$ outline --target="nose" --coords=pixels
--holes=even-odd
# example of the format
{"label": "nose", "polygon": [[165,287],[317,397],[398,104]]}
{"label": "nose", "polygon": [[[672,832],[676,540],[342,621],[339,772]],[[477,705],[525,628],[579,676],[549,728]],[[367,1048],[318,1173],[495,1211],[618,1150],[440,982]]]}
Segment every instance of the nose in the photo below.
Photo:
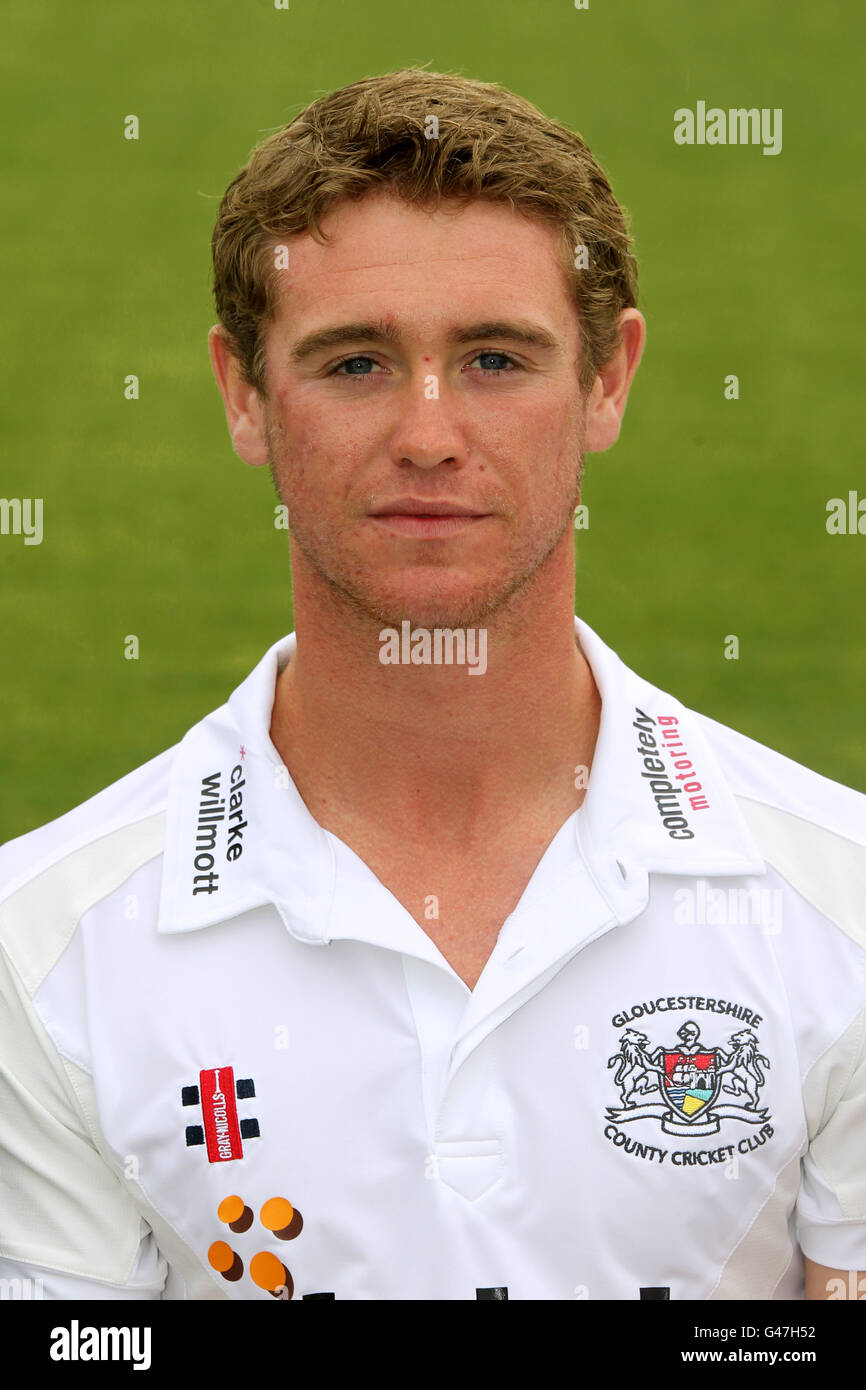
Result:
{"label": "nose", "polygon": [[427,472],[443,464],[461,467],[469,458],[469,446],[456,402],[439,375],[429,370],[426,363],[422,371],[413,374],[395,405],[395,420],[390,443],[391,460],[398,466],[412,465]]}

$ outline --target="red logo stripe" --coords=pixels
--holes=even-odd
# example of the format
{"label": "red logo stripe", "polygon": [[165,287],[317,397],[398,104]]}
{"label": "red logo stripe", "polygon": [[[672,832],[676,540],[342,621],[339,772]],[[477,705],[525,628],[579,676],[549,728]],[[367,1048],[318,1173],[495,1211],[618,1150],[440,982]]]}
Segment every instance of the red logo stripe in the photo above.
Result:
{"label": "red logo stripe", "polygon": [[232,1067],[200,1071],[200,1094],[209,1162],[219,1162],[242,1158],[243,1154],[235,1098],[235,1083]]}

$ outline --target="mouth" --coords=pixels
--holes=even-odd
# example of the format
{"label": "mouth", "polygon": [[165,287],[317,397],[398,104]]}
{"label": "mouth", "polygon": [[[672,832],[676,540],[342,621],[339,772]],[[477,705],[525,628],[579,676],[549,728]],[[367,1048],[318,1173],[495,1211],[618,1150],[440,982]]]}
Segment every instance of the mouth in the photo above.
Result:
{"label": "mouth", "polygon": [[392,531],[418,538],[432,538],[450,535],[487,519],[490,514],[478,511],[468,505],[452,502],[413,498],[402,498],[372,510],[369,514],[372,519]]}
{"label": "mouth", "polygon": [[435,517],[446,516],[477,517],[485,514],[468,505],[443,500],[416,498],[400,498],[372,510],[370,514],[374,516],[412,516]]}

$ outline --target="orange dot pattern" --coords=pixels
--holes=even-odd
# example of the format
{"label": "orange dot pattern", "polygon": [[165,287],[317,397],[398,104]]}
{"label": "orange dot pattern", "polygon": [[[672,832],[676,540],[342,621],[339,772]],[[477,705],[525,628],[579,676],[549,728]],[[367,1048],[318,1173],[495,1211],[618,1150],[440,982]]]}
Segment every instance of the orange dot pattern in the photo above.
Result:
{"label": "orange dot pattern", "polygon": [[[290,1270],[278,1255],[270,1251],[257,1251],[251,1258],[249,1264],[249,1277],[256,1286],[281,1299],[291,1299],[294,1291],[294,1282]],[[303,1219],[300,1212],[286,1198],[277,1196],[266,1200],[260,1210],[260,1223],[276,1238],[284,1241],[296,1238],[303,1228]],[[223,1239],[212,1243],[208,1251],[208,1262],[226,1281],[237,1282],[244,1274],[244,1264],[240,1254]],[[239,1194],[231,1194],[222,1200],[217,1209],[217,1218],[234,1232],[243,1233],[253,1224],[253,1213]]]}

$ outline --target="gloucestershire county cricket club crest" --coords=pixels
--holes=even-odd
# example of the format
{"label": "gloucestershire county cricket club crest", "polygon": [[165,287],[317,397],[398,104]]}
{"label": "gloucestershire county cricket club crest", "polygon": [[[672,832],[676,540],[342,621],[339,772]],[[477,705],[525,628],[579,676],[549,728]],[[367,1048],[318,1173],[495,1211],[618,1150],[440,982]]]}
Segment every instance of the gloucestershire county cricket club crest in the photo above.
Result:
{"label": "gloucestershire county cricket club crest", "polygon": [[646,1033],[627,1026],[619,1037],[619,1051],[608,1060],[608,1068],[619,1067],[613,1079],[620,1092],[621,1108],[607,1107],[607,1119],[620,1123],[647,1118],[660,1119],[663,1132],[704,1136],[718,1132],[722,1119],[733,1119],[750,1124],[762,1124],[769,1119],[767,1109],[757,1107],[769,1060],[759,1052],[759,1038],[750,1026],[731,1034],[727,1048],[703,1044],[698,1024],[688,1019],[677,1031],[679,1046],[652,1046]]}

